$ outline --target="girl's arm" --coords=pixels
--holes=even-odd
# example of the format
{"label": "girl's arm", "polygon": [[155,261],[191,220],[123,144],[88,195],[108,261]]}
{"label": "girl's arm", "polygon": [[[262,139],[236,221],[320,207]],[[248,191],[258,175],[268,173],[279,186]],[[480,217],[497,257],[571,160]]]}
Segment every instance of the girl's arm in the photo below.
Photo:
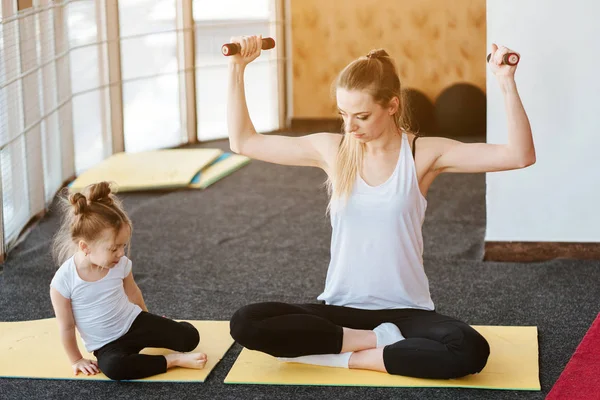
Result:
{"label": "girl's arm", "polygon": [[134,304],[138,305],[142,310],[147,312],[148,310],[145,304],[142,293],[135,281],[131,271],[125,278],[123,282],[125,292],[129,300]]}
{"label": "girl's arm", "polygon": [[80,371],[87,375],[99,372],[96,361],[84,359],[78,347],[75,332],[75,324],[71,306],[71,301],[60,294],[55,288],[51,287],[50,294],[51,299],[59,327],[61,341],[75,373],[76,374]]}

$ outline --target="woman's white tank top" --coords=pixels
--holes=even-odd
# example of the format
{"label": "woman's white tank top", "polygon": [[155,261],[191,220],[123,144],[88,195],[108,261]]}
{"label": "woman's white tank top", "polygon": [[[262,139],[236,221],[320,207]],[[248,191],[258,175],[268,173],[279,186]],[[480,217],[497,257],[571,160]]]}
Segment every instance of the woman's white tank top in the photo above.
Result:
{"label": "woman's white tank top", "polygon": [[318,298],[328,304],[365,309],[380,309],[411,308],[433,310],[434,306],[430,295],[428,279],[424,271],[422,254],[423,250],[422,228],[427,202],[420,191],[413,157],[411,153],[407,134],[403,132],[400,152],[394,172],[383,184],[374,187],[369,185],[358,175],[352,191],[345,203],[338,201],[331,205],[332,236],[331,241],[331,257],[324,291]]}

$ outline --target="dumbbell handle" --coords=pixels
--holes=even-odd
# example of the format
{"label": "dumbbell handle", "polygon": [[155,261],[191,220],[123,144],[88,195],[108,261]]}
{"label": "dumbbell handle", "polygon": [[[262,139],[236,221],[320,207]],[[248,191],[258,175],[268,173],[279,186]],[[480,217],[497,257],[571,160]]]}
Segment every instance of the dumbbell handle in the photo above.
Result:
{"label": "dumbbell handle", "polygon": [[[502,59],[502,63],[504,64],[513,66],[518,64],[520,57],[517,53],[505,53]],[[487,57],[487,62],[489,62],[491,57],[491,52]]]}
{"label": "dumbbell handle", "polygon": [[[241,46],[237,43],[227,43],[222,46],[222,54],[225,56],[231,56],[236,54],[240,52]],[[271,49],[275,47],[275,42],[273,38],[268,37],[266,38],[262,38],[262,42],[261,49],[263,50],[267,50]]]}

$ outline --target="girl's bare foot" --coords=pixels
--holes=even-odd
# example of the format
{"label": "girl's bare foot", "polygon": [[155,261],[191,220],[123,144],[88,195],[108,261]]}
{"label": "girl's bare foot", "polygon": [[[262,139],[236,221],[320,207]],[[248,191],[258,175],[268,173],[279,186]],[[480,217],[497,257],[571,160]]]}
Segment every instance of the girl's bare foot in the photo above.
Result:
{"label": "girl's bare foot", "polygon": [[177,366],[184,368],[202,369],[205,365],[207,360],[206,354],[198,352],[199,353],[174,353],[165,355],[167,362],[167,368],[171,368]]}

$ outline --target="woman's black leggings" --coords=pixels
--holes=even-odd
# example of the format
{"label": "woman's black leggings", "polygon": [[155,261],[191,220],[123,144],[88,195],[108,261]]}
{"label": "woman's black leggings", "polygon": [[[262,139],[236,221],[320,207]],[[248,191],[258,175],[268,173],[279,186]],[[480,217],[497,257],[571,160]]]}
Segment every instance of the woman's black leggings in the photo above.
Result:
{"label": "woman's black leggings", "polygon": [[475,330],[464,322],[430,311],[414,309],[368,310],[321,304],[290,304],[274,302],[247,305],[238,310],[233,316],[230,322],[231,335],[239,343],[249,349],[261,351],[276,357],[294,357],[316,354],[336,354],[342,351],[343,327],[355,329],[371,330],[383,322],[394,323],[406,339],[384,347],[383,359],[386,370],[391,374],[423,378],[445,379],[456,378],[480,372],[486,364],[490,350],[487,341]]}
{"label": "woman's black leggings", "polygon": [[127,333],[116,340],[103,346],[94,352],[100,369],[108,378],[115,380],[128,380],[144,378],[166,372],[167,368],[166,358],[161,355],[152,355],[138,354],[141,350],[148,347],[153,348],[165,348],[181,352],[189,352],[196,348],[200,341],[199,333],[195,327],[187,322],[179,322],[142,311],[136,318]]}

